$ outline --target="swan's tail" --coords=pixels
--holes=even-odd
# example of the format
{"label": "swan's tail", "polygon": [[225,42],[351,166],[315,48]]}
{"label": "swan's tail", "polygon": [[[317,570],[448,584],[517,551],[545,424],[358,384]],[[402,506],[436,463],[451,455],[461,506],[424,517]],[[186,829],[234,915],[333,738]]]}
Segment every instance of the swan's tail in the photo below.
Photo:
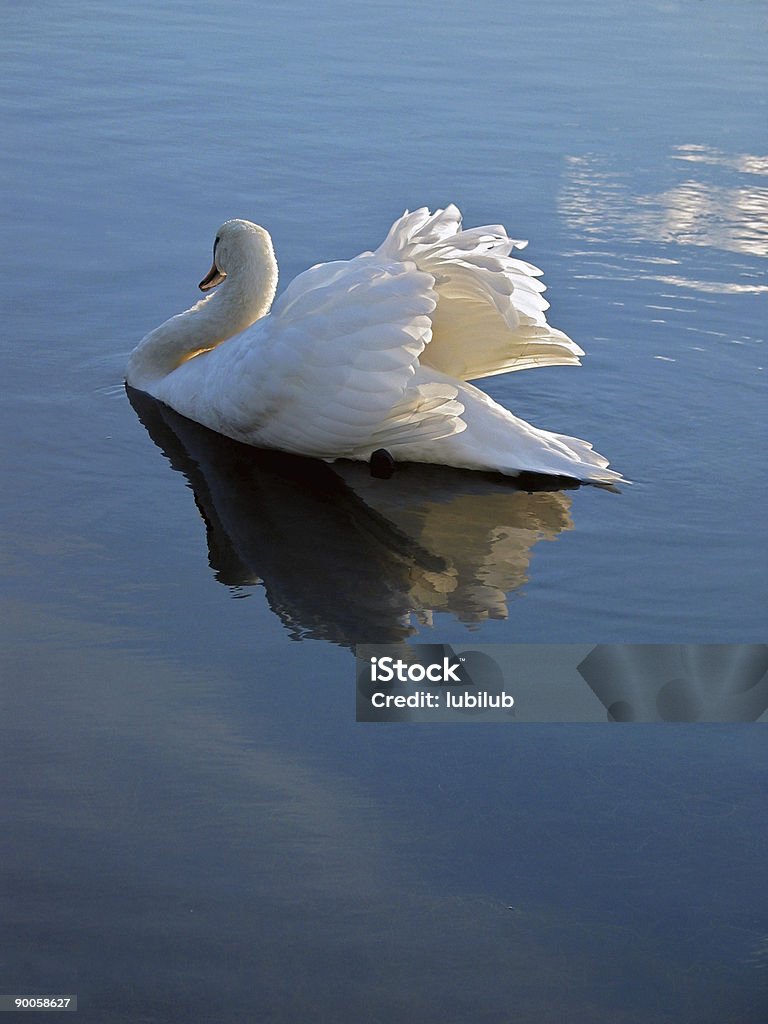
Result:
{"label": "swan's tail", "polygon": [[[427,442],[410,444],[406,441],[392,446],[391,451],[396,460],[439,463],[460,468],[497,472],[512,476],[527,472],[569,478],[589,483],[612,484],[623,481],[622,475],[608,468],[608,460],[593,449],[591,444],[581,439],[540,429],[515,416],[469,382],[459,385],[456,402],[463,406],[461,420],[467,425],[465,430]],[[445,378],[433,371],[421,370],[420,375],[441,383]]]}
{"label": "swan's tail", "polygon": [[469,380],[537,366],[579,364],[583,350],[565,334],[547,324],[545,312],[549,305],[542,295],[545,288],[539,279],[542,272],[536,267],[509,254],[515,249],[523,249],[527,242],[510,239],[501,225],[490,225],[462,230],[460,212],[453,204],[432,214],[425,208],[406,214],[395,222],[376,254],[391,260],[409,260],[434,277],[439,304],[432,316],[432,339],[419,361],[459,380]]}

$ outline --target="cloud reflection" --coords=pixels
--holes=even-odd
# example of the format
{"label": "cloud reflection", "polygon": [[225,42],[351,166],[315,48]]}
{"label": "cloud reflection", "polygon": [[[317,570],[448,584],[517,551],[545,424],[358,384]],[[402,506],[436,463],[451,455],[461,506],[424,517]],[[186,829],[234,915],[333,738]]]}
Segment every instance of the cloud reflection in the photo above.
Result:
{"label": "cloud reflection", "polygon": [[365,464],[344,463],[329,464],[243,446],[184,418],[145,395],[128,388],[128,397],[148,432],[175,468],[187,477],[207,528],[210,565],[220,583],[234,587],[263,584],[270,606],[295,637],[323,638],[348,647],[360,642],[400,642],[417,632],[412,618],[427,624],[434,612],[448,612],[466,624],[507,616],[507,596],[527,581],[532,547],[541,539],[551,540],[572,527],[569,497],[546,478],[524,480],[531,493],[506,480],[434,466],[401,466],[392,480],[372,479]]}
{"label": "cloud reflection", "polygon": [[744,173],[768,176],[768,156],[760,156],[748,154],[741,154],[729,155],[713,147],[701,145],[681,145],[674,147],[673,158],[678,160],[724,167]]}
{"label": "cloud reflection", "polygon": [[[710,147],[688,145],[675,147],[672,159],[696,166],[702,173],[659,192],[642,194],[634,193],[626,175],[607,169],[600,158],[592,155],[569,158],[559,204],[562,215],[570,226],[596,238],[612,234],[618,224],[627,227],[636,238],[660,242],[709,247],[724,251],[756,256],[768,256],[768,188],[755,183],[754,176],[768,176],[768,157],[746,154],[729,155]],[[714,180],[710,167],[720,168],[719,180]],[[743,177],[733,182],[733,172]]]}

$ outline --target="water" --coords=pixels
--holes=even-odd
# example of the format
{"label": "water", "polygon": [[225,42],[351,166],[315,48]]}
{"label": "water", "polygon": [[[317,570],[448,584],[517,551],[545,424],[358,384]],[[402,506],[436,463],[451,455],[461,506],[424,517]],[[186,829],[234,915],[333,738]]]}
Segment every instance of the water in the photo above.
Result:
{"label": "water", "polygon": [[[15,5],[1,43],[5,150],[2,209],[4,512],[3,579],[3,992],[77,991],[83,1020],[338,1020],[752,1022],[764,1019],[766,918],[760,883],[765,744],[757,728],[355,727],[352,646],[357,642],[763,642],[765,633],[765,268],[768,198],[764,6],[757,3],[672,2],[506,5],[296,3],[187,5],[182,12],[140,3]],[[502,221],[546,272],[552,320],[588,350],[585,365],[492,379],[487,390],[535,424],[588,438],[634,483],[617,495],[593,489],[515,493],[469,475],[432,470],[374,482],[352,468],[301,480],[281,461],[253,455],[126,397],[121,380],[128,351],[147,330],[194,300],[217,225],[231,215],[253,218],[273,232],[283,285],[308,265],[374,247],[403,208],[458,202],[468,224]]]}

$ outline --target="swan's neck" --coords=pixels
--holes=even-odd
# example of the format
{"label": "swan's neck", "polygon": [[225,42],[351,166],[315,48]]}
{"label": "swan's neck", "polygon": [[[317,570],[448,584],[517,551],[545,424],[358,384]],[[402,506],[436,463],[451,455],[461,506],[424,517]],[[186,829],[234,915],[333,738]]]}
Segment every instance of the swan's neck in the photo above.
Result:
{"label": "swan's neck", "polygon": [[268,234],[264,232],[236,272],[229,273],[215,291],[189,309],[169,319],[147,335],[131,354],[127,372],[127,382],[140,390],[147,390],[152,383],[165,377],[183,363],[213,348],[244,330],[269,311],[276,292],[278,273],[276,260]]}

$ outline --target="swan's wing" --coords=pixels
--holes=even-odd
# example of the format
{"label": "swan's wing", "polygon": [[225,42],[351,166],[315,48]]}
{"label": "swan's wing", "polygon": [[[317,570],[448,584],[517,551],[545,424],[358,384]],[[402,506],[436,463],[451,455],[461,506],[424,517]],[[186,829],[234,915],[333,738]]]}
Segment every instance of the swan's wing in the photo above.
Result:
{"label": "swan's wing", "polygon": [[[436,439],[465,429],[460,417],[464,407],[456,400],[457,389],[449,384],[429,382],[416,374],[420,357],[431,338],[431,316],[436,304],[433,277],[410,261],[386,261],[369,252],[350,261],[317,265],[295,279],[276,302],[270,315],[254,325],[243,348],[239,378],[243,384],[228,393],[231,401],[242,409],[243,440],[324,458],[365,457],[379,447],[396,449],[398,445]],[[258,423],[248,424],[248,410],[258,409]]]}
{"label": "swan's wing", "polygon": [[453,377],[468,380],[536,366],[577,364],[584,351],[562,332],[547,324],[545,312],[549,305],[542,296],[545,287],[538,279],[542,272],[528,262],[509,256],[513,249],[522,249],[527,243],[510,239],[501,225],[490,225],[462,231],[460,210],[451,205],[432,214],[425,208],[406,214],[395,223],[377,253],[380,258],[411,261],[434,278],[439,302],[432,318],[432,342],[420,361]]}

